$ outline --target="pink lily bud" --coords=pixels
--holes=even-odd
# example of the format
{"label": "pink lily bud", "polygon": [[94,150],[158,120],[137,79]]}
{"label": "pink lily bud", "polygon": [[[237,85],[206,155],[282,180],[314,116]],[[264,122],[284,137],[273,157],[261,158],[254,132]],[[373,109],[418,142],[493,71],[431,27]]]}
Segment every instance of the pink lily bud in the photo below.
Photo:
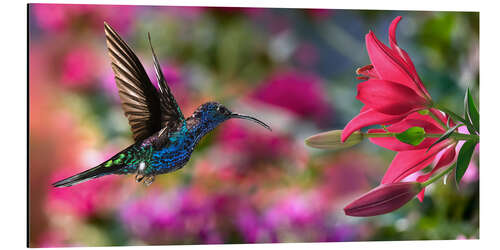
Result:
{"label": "pink lily bud", "polygon": [[422,189],[421,183],[416,182],[399,182],[397,183],[383,184],[373,189],[360,197],[345,207],[344,210],[345,214],[351,216],[363,217],[380,215],[391,212],[401,207],[417,195]]}

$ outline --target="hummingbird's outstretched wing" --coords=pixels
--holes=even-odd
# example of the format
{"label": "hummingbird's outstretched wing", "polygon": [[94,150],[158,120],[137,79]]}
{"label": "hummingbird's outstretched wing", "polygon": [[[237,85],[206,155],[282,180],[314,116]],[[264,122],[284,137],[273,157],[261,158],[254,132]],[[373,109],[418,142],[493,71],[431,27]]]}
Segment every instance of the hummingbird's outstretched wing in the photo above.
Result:
{"label": "hummingbird's outstretched wing", "polygon": [[176,101],[170,89],[167,84],[156,55],[151,42],[151,37],[148,31],[148,38],[153,57],[154,65],[158,84],[160,92],[160,102],[162,106],[162,111],[164,122],[177,122],[181,117],[184,122],[184,118],[179,106]]}
{"label": "hummingbird's outstretched wing", "polygon": [[[112,62],[112,66],[115,76],[116,83],[119,90],[119,94],[126,117],[128,118],[135,141],[143,140],[164,127],[177,127],[180,123],[184,122],[184,118],[168,86],[165,81],[159,81],[160,94],[152,84],[140,61],[132,50],[114,30],[106,23],[104,23],[108,53]],[[155,67],[158,75],[164,76],[159,68],[159,64],[155,60]]]}

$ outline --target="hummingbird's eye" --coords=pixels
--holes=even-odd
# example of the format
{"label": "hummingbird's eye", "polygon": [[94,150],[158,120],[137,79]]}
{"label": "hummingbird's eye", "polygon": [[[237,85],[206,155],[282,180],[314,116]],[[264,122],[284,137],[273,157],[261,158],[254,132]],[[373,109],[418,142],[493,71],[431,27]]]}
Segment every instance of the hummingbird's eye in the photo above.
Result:
{"label": "hummingbird's eye", "polygon": [[217,112],[221,113],[222,114],[226,114],[228,110],[226,108],[222,106],[218,106],[217,108]]}

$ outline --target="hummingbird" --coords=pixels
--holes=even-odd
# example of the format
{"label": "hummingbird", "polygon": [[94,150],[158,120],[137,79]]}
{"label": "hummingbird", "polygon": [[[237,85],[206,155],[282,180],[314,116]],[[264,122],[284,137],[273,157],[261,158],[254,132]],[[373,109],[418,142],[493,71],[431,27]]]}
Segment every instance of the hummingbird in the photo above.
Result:
{"label": "hummingbird", "polygon": [[185,166],[199,141],[208,133],[228,119],[237,118],[253,121],[271,131],[268,125],[254,117],[231,112],[228,108],[216,102],[208,102],[201,105],[189,117],[185,118],[170,89],[167,84],[151,42],[151,37],[148,32],[148,39],[152,54],[157,82],[159,91],[154,87],[145,70],[135,53],[111,26],[104,22],[104,26],[107,48],[118,89],[121,105],[127,118],[133,134],[134,143],[97,166],[52,184],[55,187],[66,187],[104,176],[113,174],[117,175],[134,174],[136,182],[142,182],[146,185],[150,185],[154,180],[156,175],[163,174],[178,170]]}

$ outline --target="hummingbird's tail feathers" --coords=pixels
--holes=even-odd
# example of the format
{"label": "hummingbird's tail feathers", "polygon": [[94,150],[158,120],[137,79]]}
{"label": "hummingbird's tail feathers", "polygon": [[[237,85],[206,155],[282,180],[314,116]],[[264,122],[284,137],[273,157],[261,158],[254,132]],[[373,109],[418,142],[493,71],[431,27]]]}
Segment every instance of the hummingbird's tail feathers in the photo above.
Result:
{"label": "hummingbird's tail feathers", "polygon": [[62,180],[56,182],[52,184],[55,187],[68,187],[93,179],[103,176],[107,175],[112,174],[121,168],[123,166],[117,165],[115,165],[107,167],[105,163],[104,163],[100,165],[82,172],[75,175]]}

